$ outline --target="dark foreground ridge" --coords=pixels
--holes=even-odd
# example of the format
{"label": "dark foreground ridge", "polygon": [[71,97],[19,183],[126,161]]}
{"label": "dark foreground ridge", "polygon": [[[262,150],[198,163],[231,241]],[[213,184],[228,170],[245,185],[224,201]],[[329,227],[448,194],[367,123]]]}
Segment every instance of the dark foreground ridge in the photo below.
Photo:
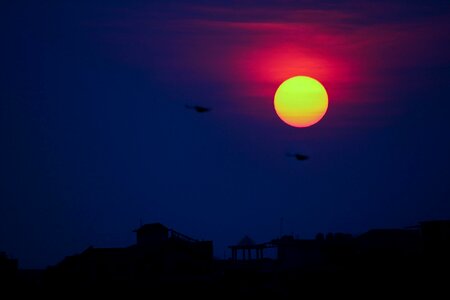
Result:
{"label": "dark foreground ridge", "polygon": [[[448,296],[450,257],[450,220],[422,222],[416,226],[405,229],[375,229],[358,236],[340,233],[318,234],[315,239],[300,239],[285,235],[265,243],[255,243],[250,237],[245,237],[236,245],[230,246],[232,257],[226,260],[213,259],[213,241],[199,241],[158,223],[144,225],[136,230],[136,244],[125,248],[88,248],[80,254],[69,256],[56,265],[40,271],[17,270],[17,260],[10,259],[4,254],[0,255],[1,283],[17,293],[25,292],[45,295],[60,292],[72,294],[100,293],[104,294],[122,292],[131,295],[142,293],[150,298],[163,295],[167,297],[176,295],[202,297],[259,297],[296,298],[312,294],[318,296],[333,294],[361,296],[399,293],[404,296],[422,293],[430,297],[434,293]],[[277,258],[265,258],[264,250],[275,247]]]}

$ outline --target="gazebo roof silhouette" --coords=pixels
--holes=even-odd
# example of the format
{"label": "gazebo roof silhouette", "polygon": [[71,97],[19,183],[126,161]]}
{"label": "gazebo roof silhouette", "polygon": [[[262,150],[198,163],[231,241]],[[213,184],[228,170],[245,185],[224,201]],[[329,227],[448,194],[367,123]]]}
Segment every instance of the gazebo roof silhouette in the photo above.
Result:
{"label": "gazebo roof silhouette", "polygon": [[244,247],[249,247],[250,245],[250,247],[255,245],[255,243],[253,239],[247,235],[246,235],[239,241],[240,242],[236,245]]}
{"label": "gazebo roof silhouette", "polygon": [[246,234],[238,243],[238,244],[230,246],[229,247],[232,251],[232,260],[237,261],[238,259],[238,251],[241,251],[242,255],[242,260],[252,260],[252,255],[253,249],[256,254],[256,260],[264,258],[263,254],[263,250],[267,247],[266,243],[262,243],[258,244],[250,237]]}

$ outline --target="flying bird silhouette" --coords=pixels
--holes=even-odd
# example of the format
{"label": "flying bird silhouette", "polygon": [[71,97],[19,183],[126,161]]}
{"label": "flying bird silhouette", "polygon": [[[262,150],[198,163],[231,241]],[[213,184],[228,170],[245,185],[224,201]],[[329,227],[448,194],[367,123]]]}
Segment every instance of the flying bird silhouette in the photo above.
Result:
{"label": "flying bird silhouette", "polygon": [[309,157],[303,154],[297,153],[292,154],[290,153],[285,154],[289,157],[295,157],[297,160],[302,161],[309,159]]}
{"label": "flying bird silhouette", "polygon": [[210,108],[202,107],[204,106],[200,106],[194,105],[196,106],[186,105],[186,108],[195,110],[195,111],[199,113],[203,113],[211,111],[211,109]]}

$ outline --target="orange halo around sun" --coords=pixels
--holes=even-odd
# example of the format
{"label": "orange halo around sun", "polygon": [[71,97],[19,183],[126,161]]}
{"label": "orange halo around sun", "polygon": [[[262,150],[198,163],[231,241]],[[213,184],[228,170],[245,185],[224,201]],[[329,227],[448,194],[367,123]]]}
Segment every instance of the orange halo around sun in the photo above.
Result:
{"label": "orange halo around sun", "polygon": [[327,111],[328,105],[328,95],[323,85],[315,79],[305,76],[296,76],[286,80],[280,85],[275,94],[274,101],[275,110],[280,119],[290,126],[297,127],[308,127],[315,124],[320,121]]}

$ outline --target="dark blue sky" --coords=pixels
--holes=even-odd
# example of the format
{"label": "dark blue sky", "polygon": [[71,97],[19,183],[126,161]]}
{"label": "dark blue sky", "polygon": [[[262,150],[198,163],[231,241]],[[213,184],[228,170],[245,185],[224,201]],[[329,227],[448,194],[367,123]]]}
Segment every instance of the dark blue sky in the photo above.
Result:
{"label": "dark blue sky", "polygon": [[[50,1],[44,4],[33,1],[3,1],[0,7],[1,38],[0,59],[0,249],[19,259],[21,267],[44,267],[90,246],[125,246],[134,243],[133,231],[142,222],[159,222],[196,238],[214,240],[215,254],[222,257],[225,248],[247,234],[260,243],[278,236],[280,219],[284,218],[284,232],[310,238],[317,232],[339,231],[357,234],[375,227],[405,227],[426,219],[450,218],[450,123],[450,6],[448,1],[407,2],[397,1],[282,1],[283,5],[268,1],[163,1],[149,5],[138,1]],[[307,129],[291,128],[279,120],[273,109],[273,93],[282,81],[294,75],[310,75],[322,81],[330,94],[329,111],[321,122]],[[198,114],[185,108],[185,104],[199,104],[214,108],[209,114]],[[286,157],[284,153],[297,151],[310,155],[310,160],[302,162]]]}

